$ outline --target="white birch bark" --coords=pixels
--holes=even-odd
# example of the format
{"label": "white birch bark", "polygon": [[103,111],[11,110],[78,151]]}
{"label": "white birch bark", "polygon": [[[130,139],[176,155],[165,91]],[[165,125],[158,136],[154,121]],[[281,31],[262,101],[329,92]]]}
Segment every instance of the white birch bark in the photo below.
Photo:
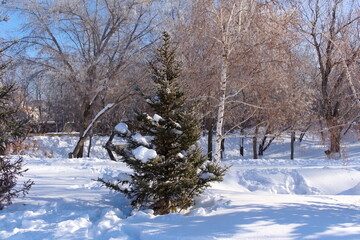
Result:
{"label": "white birch bark", "polygon": [[226,46],[223,46],[223,51],[221,67],[220,91],[220,98],[218,112],[216,128],[215,147],[214,161],[219,164],[221,160],[221,143],[224,137],[223,134],[224,114],[225,110],[226,92],[227,88],[228,68],[228,52]]}

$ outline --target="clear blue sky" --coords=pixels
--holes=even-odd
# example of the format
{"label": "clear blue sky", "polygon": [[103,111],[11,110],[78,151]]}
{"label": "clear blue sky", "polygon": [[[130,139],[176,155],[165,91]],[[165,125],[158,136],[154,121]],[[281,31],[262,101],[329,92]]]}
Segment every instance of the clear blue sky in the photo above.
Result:
{"label": "clear blue sky", "polygon": [[21,32],[20,34],[19,29],[21,25],[23,22],[23,20],[19,14],[14,14],[14,13],[10,15],[10,20],[7,22],[0,22],[0,37],[3,38],[7,39],[8,38],[18,38],[21,36]]}

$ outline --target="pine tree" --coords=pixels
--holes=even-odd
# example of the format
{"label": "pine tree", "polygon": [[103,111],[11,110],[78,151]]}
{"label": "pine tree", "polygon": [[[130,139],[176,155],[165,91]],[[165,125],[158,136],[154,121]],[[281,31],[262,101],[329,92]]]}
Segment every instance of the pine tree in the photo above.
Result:
{"label": "pine tree", "polygon": [[16,117],[16,110],[11,103],[11,95],[14,91],[14,85],[6,85],[0,87],[0,211],[6,205],[11,204],[13,198],[17,197],[21,194],[24,195],[28,193],[33,183],[31,180],[24,182],[22,187],[16,188],[18,177],[23,175],[23,173],[28,170],[23,168],[23,159],[19,158],[16,160],[9,159],[6,155],[10,146],[26,135],[26,131],[24,127],[25,123],[24,121],[20,120]]}
{"label": "pine tree", "polygon": [[[201,134],[200,125],[200,120],[193,108],[185,107],[185,95],[180,89],[177,79],[181,72],[180,63],[176,61],[175,50],[171,45],[169,33],[163,33],[163,45],[157,50],[155,60],[149,64],[153,81],[156,89],[156,94],[150,97],[146,97],[146,101],[156,114],[152,117],[145,113],[138,115],[138,126],[137,133],[132,134],[124,123],[120,123],[115,129],[118,134],[127,140],[127,146],[116,151],[133,171],[131,175],[124,179],[119,179],[114,182],[108,182],[100,179],[105,185],[115,190],[125,193],[132,201],[133,207],[147,207],[153,209],[156,214],[166,214],[188,208],[194,204],[194,197],[200,194],[214,181],[221,181],[226,169],[207,161],[207,157],[203,155],[197,144]],[[148,138],[144,138],[141,134],[148,136]]]}

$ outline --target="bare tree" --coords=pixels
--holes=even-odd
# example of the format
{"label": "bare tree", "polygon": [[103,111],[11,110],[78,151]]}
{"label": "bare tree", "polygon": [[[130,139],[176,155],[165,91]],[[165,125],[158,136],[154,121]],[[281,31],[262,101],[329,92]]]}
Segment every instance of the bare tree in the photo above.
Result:
{"label": "bare tree", "polygon": [[[185,73],[184,81],[190,86],[192,97],[201,99],[205,118],[204,124],[209,133],[208,150],[210,159],[212,154],[211,134],[215,124],[213,119],[217,119],[217,153],[216,157],[221,156],[221,145],[227,133],[236,129],[252,126],[269,126],[268,130],[272,133],[278,133],[285,125],[285,114],[295,116],[294,111],[290,111],[288,106],[293,104],[295,108],[304,103],[305,95],[301,93],[303,89],[297,88],[292,91],[292,87],[299,84],[295,82],[300,80],[295,76],[291,77],[294,72],[289,63],[294,54],[290,51],[298,42],[295,35],[287,28],[287,24],[295,16],[293,9],[282,9],[282,5],[278,3],[261,3],[254,1],[226,1],[219,3],[211,1],[197,1],[192,3],[191,7],[183,22],[176,29],[177,39],[184,57]],[[263,151],[269,144],[258,146]],[[219,89],[219,76],[221,81],[222,88]],[[301,117],[300,108],[296,109]],[[288,97],[294,93],[297,97]],[[303,96],[302,101],[298,100],[301,95]]]}
{"label": "bare tree", "polygon": [[[355,118],[359,117],[359,101],[350,71],[359,59],[360,52],[359,29],[360,16],[358,11],[359,5],[359,1],[334,0],[330,1],[310,0],[302,5],[302,11],[305,24],[301,25],[300,28],[307,36],[316,53],[316,58],[319,69],[319,87],[321,96],[320,100],[320,114],[326,122],[330,140],[330,148],[328,151],[332,154],[340,152],[341,133],[345,126]],[[357,76],[355,81],[359,81]]]}
{"label": "bare tree", "polygon": [[198,9],[201,16],[206,15],[208,20],[212,21],[207,31],[207,37],[215,41],[218,55],[216,60],[220,69],[219,74],[219,80],[220,84],[216,128],[216,135],[214,155],[214,161],[220,162],[221,158],[221,143],[225,137],[223,133],[225,110],[225,104],[227,97],[228,90],[227,88],[229,73],[230,58],[239,42],[243,33],[247,31],[252,19],[252,15],[254,12],[256,5],[256,1],[248,0],[218,1],[209,1],[205,0],[203,1],[199,1],[195,4]]}
{"label": "bare tree", "polygon": [[132,0],[126,1],[108,0],[42,1],[33,0],[29,1],[17,1],[15,9],[28,18],[28,23],[24,27],[29,35],[21,40],[32,53],[28,61],[46,70],[47,74],[55,80],[61,81],[68,91],[73,91],[73,102],[79,106],[76,114],[80,132],[80,138],[72,154],[76,157],[82,157],[84,142],[95,122],[99,120],[108,112],[131,95],[136,78],[136,73],[133,73],[133,78],[125,77],[127,68],[136,55],[143,49],[152,42],[149,34],[151,31],[153,18],[150,14],[150,6],[153,1]]}

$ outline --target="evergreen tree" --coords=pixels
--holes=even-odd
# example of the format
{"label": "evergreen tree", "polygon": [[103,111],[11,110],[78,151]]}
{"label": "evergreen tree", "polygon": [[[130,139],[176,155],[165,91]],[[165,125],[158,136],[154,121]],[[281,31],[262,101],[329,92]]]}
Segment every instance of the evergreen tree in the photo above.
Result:
{"label": "evergreen tree", "polygon": [[16,188],[18,177],[22,175],[28,169],[23,169],[23,159],[21,158],[14,160],[9,159],[6,155],[10,147],[26,135],[25,122],[17,118],[15,106],[12,106],[11,95],[14,91],[14,85],[6,85],[0,87],[0,210],[6,205],[11,204],[13,198],[17,197],[21,194],[27,194],[33,183],[31,180],[24,182],[22,187]]}
{"label": "evergreen tree", "polygon": [[[137,133],[133,134],[128,129],[126,124],[120,123],[115,127],[115,131],[122,137],[126,139],[128,144],[125,148],[117,149],[116,153],[120,155],[122,159],[134,172],[127,177],[111,183],[100,179],[105,185],[115,190],[125,193],[132,201],[133,207],[149,207],[157,214],[166,214],[188,208],[194,204],[194,197],[200,194],[214,181],[221,181],[226,169],[207,161],[207,157],[203,155],[197,144],[201,134],[200,125],[200,120],[193,108],[186,108],[184,94],[180,89],[177,79],[181,73],[181,68],[175,57],[175,50],[171,45],[169,33],[163,33],[163,45],[157,50],[155,60],[149,64],[151,71],[152,79],[155,84],[156,94],[150,97],[146,97],[146,101],[156,114],[152,117],[145,113],[138,115],[138,126]],[[148,136],[146,139],[141,134]]]}

